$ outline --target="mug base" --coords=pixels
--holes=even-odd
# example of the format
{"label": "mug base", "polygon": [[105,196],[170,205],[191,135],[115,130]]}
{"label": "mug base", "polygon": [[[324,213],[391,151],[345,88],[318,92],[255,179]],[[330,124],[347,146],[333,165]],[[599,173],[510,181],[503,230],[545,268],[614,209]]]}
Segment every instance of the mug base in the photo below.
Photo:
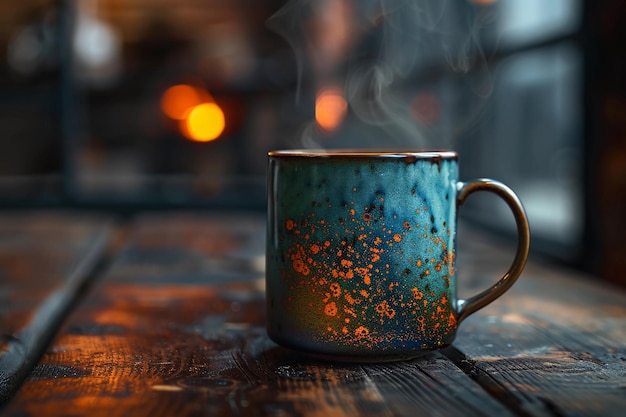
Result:
{"label": "mug base", "polygon": [[383,363],[408,361],[426,355],[432,351],[429,350],[408,354],[389,354],[368,356],[350,355],[337,355],[300,351],[299,352],[311,358],[328,362],[345,363]]}
{"label": "mug base", "polygon": [[299,347],[288,346],[284,344],[279,344],[283,347],[294,353],[313,359],[329,362],[342,363],[359,363],[363,364],[370,363],[380,363],[399,362],[412,360],[421,357],[450,346],[450,344],[446,344],[439,347],[434,347],[431,349],[427,349],[411,352],[387,352],[375,353],[371,352],[365,353],[324,353],[301,348]]}

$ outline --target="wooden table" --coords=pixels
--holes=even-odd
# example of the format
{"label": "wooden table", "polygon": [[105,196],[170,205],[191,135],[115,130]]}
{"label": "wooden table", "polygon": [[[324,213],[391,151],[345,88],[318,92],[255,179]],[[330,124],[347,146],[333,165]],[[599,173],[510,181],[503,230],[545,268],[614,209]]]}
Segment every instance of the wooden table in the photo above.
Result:
{"label": "wooden table", "polygon": [[[346,364],[317,361],[279,347],[267,339],[264,327],[264,223],[261,215],[241,213],[182,213],[146,214],[126,221],[89,213],[0,213],[0,414],[8,416],[116,416],[120,415],[171,416],[451,416],[622,416],[626,415],[626,292],[533,258],[513,290],[463,323],[453,346],[406,362],[382,364]],[[462,297],[484,288],[497,279],[513,255],[513,249],[490,241],[465,226],[459,233],[459,272]]]}

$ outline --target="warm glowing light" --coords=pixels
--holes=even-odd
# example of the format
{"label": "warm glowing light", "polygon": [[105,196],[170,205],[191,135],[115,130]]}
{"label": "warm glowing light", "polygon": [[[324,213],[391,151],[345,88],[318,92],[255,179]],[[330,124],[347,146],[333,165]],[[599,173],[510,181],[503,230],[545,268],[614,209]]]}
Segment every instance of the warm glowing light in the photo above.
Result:
{"label": "warm glowing light", "polygon": [[209,93],[203,88],[185,84],[180,84],[169,87],[164,93],[161,98],[161,106],[163,113],[172,119],[179,121],[179,128],[182,135],[191,140],[201,142],[208,142],[217,139],[224,131],[226,122],[224,112],[215,102]]}
{"label": "warm glowing light", "polygon": [[215,103],[203,103],[196,106],[189,112],[187,117],[182,123],[182,133],[188,138],[195,141],[206,142],[217,139],[225,129],[225,115],[221,108]]}
{"label": "warm glowing light", "polygon": [[342,92],[338,89],[328,89],[321,91],[316,100],[315,111],[315,117],[318,125],[323,129],[327,131],[333,131],[339,126],[345,117],[347,112],[347,102],[343,96]]}
{"label": "warm glowing light", "polygon": [[487,5],[495,3],[498,0],[472,0],[473,3],[480,5]]}
{"label": "warm glowing light", "polygon": [[203,102],[202,91],[192,86],[183,84],[179,84],[168,88],[163,94],[161,100],[161,108],[164,114],[173,119],[178,120],[184,120],[187,116],[191,109]]}

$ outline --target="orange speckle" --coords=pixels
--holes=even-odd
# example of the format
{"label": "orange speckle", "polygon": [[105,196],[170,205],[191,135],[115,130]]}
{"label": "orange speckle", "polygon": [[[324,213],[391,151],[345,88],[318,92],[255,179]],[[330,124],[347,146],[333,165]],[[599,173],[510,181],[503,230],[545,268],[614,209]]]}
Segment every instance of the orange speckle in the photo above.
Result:
{"label": "orange speckle", "polygon": [[[344,312],[347,314],[351,315],[351,316],[356,318],[356,312],[355,314],[354,310],[344,306]],[[346,318],[347,321],[345,322],[349,322],[351,320],[348,318]]]}
{"label": "orange speckle", "polygon": [[290,231],[294,229],[296,225],[296,224],[292,219],[288,219],[286,222],[285,226],[288,231]]}
{"label": "orange speckle", "polygon": [[304,266],[304,262],[300,259],[295,259],[292,264],[293,268],[296,272],[301,273],[303,270]]}
{"label": "orange speckle", "polygon": [[331,246],[330,245],[330,240],[329,242],[328,240],[324,242],[324,246],[327,247]]}
{"label": "orange speckle", "polygon": [[364,221],[369,221],[367,222],[371,221],[372,217],[371,214],[366,212],[367,213],[364,213],[362,217]]}
{"label": "orange speckle", "polygon": [[406,221],[405,221],[403,225],[404,228],[408,230],[412,228],[411,227],[410,222]]}
{"label": "orange speckle", "polygon": [[422,266],[422,261],[418,259],[416,263],[417,266],[420,267]]}
{"label": "orange speckle", "polygon": [[456,326],[457,322],[456,318],[452,312],[450,312],[448,323],[448,327],[452,328]]}
{"label": "orange speckle", "polygon": [[335,302],[331,302],[327,304],[326,305],[324,311],[326,315],[331,316],[336,316],[338,310]]}
{"label": "orange speckle", "polygon": [[371,279],[369,275],[365,275],[363,279],[364,280],[364,284],[366,285],[370,285],[371,283]]}
{"label": "orange speckle", "polygon": [[346,259],[342,259],[341,261],[341,265],[345,267],[349,267],[353,265],[352,261]]}
{"label": "orange speckle", "polygon": [[423,298],[423,293],[416,287],[415,287],[411,289],[411,293],[412,292],[415,299],[419,300]]}
{"label": "orange speckle", "polygon": [[339,284],[337,283],[332,283],[330,286],[330,290],[332,295],[336,297],[340,296],[341,292],[341,288]]}
{"label": "orange speckle", "polygon": [[350,279],[352,279],[354,277],[354,273],[352,269],[349,269],[345,274],[345,278]]}
{"label": "orange speckle", "polygon": [[437,272],[441,271],[442,267],[441,263],[438,263],[435,267],[436,271],[439,271]]}
{"label": "orange speckle", "polygon": [[396,234],[393,236],[393,240],[396,242],[400,242],[402,240],[402,236],[400,234]]}
{"label": "orange speckle", "polygon": [[369,293],[366,290],[362,289],[361,291],[360,289],[360,293],[363,297],[367,297],[365,298],[369,297]]}
{"label": "orange speckle", "polygon": [[359,326],[355,331],[355,335],[358,339],[359,338],[365,337],[369,335],[369,331],[366,327],[362,326]]}
{"label": "orange speckle", "polygon": [[310,250],[313,254],[317,254],[320,250],[320,249],[319,245],[315,244],[312,244],[310,248]]}
{"label": "orange speckle", "polygon": [[352,207],[349,211],[352,216],[356,215],[355,214],[355,209],[353,208]]}
{"label": "orange speckle", "polygon": [[381,237],[377,237],[375,238],[373,243],[376,245],[378,245],[383,241],[379,238]]}
{"label": "orange speckle", "polygon": [[[342,333],[345,334],[349,333],[348,332],[348,330],[346,326],[345,325],[342,329]],[[350,319],[345,319],[348,320]]]}
{"label": "orange speckle", "polygon": [[447,276],[443,276],[442,278],[444,282],[444,286],[447,288],[449,288],[450,282],[449,278]]}
{"label": "orange speckle", "polygon": [[347,293],[346,293],[344,297],[349,304],[355,304],[357,302],[356,299],[353,298],[351,294]]}

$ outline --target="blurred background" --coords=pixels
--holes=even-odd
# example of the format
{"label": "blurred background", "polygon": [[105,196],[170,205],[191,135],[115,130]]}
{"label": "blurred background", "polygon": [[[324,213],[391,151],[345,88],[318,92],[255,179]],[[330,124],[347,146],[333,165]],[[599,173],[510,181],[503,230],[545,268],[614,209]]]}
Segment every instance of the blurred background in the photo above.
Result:
{"label": "blurred background", "polygon": [[[181,208],[264,210],[266,151],[279,148],[385,147],[419,149],[454,149],[460,153],[462,178],[489,177],[501,180],[518,192],[529,214],[535,251],[625,286],[626,176],[626,59],[624,54],[626,3],[619,0],[419,0],[22,0],[0,3],[0,205],[1,209],[67,208],[109,210],[121,213]],[[515,235],[509,211],[493,197],[477,195],[460,211],[465,219],[505,239]]]}

